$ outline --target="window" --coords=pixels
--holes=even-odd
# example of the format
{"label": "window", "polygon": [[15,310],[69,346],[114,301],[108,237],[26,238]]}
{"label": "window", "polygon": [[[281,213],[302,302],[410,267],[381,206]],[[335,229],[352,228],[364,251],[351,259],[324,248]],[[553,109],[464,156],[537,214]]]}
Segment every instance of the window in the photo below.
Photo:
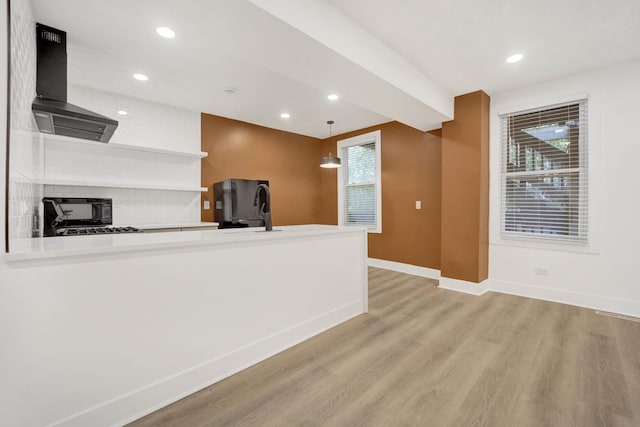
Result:
{"label": "window", "polygon": [[[502,153],[501,164],[502,186],[501,215],[501,235],[511,237],[525,237],[587,243],[587,103],[585,99],[564,104],[545,107],[538,109],[500,115]],[[519,147],[525,147],[520,152]]]}
{"label": "window", "polygon": [[344,140],[338,141],[338,151],[342,161],[342,167],[338,169],[338,211],[339,225],[348,226],[365,226],[370,232],[381,233],[382,224],[381,217],[381,190],[380,173],[381,131],[376,131]]}

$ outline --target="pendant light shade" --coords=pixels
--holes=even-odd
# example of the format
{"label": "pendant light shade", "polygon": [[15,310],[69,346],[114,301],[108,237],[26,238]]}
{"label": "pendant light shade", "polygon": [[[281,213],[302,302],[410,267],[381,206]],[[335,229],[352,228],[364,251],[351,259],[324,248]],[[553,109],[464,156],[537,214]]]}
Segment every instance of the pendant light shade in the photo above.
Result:
{"label": "pendant light shade", "polygon": [[341,166],[341,159],[337,157],[333,157],[329,152],[329,156],[323,157],[321,158],[320,167],[327,168],[337,168]]}
{"label": "pendant light shade", "polygon": [[[337,157],[332,156],[331,151],[328,156],[322,157],[320,163],[320,167],[325,168],[337,168],[341,167],[341,159]],[[330,129],[330,133],[329,137],[331,137],[332,131],[331,125],[335,122],[331,120],[326,122],[328,123]]]}

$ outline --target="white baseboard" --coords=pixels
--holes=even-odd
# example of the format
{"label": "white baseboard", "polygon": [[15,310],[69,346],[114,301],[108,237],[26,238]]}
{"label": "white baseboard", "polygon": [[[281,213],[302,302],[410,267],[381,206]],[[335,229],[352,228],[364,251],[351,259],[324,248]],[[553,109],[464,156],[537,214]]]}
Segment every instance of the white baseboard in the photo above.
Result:
{"label": "white baseboard", "polygon": [[472,282],[456,279],[444,277],[441,277],[439,283],[439,288],[461,292],[478,296],[482,295],[489,290],[489,281],[485,280],[479,283]]}
{"label": "white baseboard", "polygon": [[368,258],[368,266],[375,267],[400,272],[417,276],[438,280],[440,280],[440,270],[423,267],[403,263],[373,258]]}
{"label": "white baseboard", "polygon": [[479,283],[470,282],[441,276],[438,270],[402,263],[372,258],[368,258],[368,265],[371,266],[437,280],[440,288],[475,295],[482,295],[488,291],[492,291],[560,303],[611,312],[640,318],[640,301],[635,301],[616,299],[589,294],[574,292],[499,280],[489,279]]}
{"label": "white baseboard", "polygon": [[462,292],[474,295],[482,295],[488,291],[488,280],[481,283],[476,283],[450,278],[442,277],[439,270],[391,261],[373,258],[368,258],[368,265],[372,267],[376,267],[427,278],[438,280],[440,288]]}
{"label": "white baseboard", "polygon": [[549,301],[621,314],[636,317],[640,317],[640,301],[624,300],[611,298],[590,294],[569,291],[530,285],[520,283],[491,279],[489,287],[492,291]]}
{"label": "white baseboard", "polygon": [[363,309],[363,300],[358,300],[274,334],[176,374],[80,412],[51,424],[50,426],[78,427],[85,426],[117,426],[124,425],[172,403],[245,369],[362,313]]}

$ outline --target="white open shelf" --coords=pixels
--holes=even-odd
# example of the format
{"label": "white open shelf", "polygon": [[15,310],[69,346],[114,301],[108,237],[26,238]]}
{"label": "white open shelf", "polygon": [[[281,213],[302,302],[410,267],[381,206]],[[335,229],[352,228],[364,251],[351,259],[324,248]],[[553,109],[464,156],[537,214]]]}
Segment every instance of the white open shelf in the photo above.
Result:
{"label": "white open shelf", "polygon": [[104,188],[138,189],[174,191],[195,192],[208,192],[208,187],[191,187],[181,186],[159,185],[150,185],[142,183],[138,184],[132,183],[97,182],[50,179],[38,179],[35,183],[47,185],[68,186],[97,187]]}
{"label": "white open shelf", "polygon": [[109,142],[111,143],[102,143],[57,135],[44,135],[45,142],[48,140],[95,146],[104,149],[119,149],[137,151],[169,155],[174,156],[192,158],[204,158],[208,156],[208,153],[203,151],[197,152],[191,152],[148,147],[126,144]]}

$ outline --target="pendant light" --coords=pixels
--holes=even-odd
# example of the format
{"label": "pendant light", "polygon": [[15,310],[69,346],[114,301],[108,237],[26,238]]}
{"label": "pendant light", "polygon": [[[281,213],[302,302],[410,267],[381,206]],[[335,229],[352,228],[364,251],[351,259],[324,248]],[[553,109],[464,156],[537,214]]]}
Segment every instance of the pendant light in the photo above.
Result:
{"label": "pendant light", "polygon": [[[332,156],[331,152],[329,152],[329,156],[323,157],[321,158],[320,167],[325,168],[337,168],[341,166],[341,159],[337,157]],[[329,137],[333,136],[332,135],[332,126],[334,123],[333,119],[326,122],[329,126],[330,133]]]}

